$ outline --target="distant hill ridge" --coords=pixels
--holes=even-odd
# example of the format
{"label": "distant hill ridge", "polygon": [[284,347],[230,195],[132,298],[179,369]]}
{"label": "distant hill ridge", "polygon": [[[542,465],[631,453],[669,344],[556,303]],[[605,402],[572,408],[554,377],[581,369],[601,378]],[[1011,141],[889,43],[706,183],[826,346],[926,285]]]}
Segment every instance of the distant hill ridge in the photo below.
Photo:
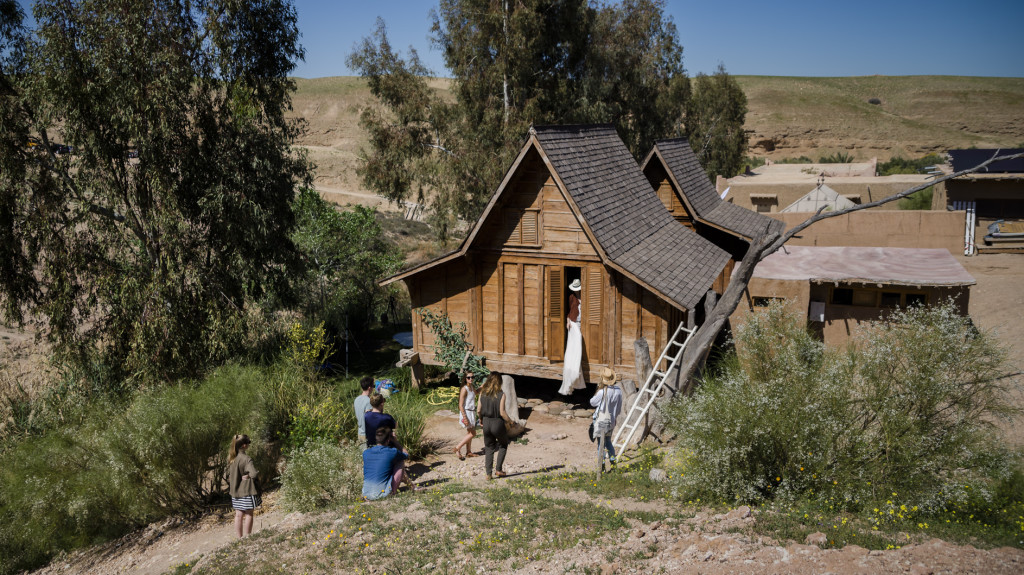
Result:
{"label": "distant hill ridge", "polygon": [[[805,155],[813,159],[839,151],[850,153],[859,162],[875,157],[884,161],[893,156],[916,157],[953,148],[1024,147],[1024,78],[932,76],[800,77],[736,76],[748,99],[747,129],[751,155],[777,160]],[[298,79],[292,115],[307,120],[308,133],[298,142],[318,165],[317,186],[365,195],[355,173],[358,150],[367,140],[358,123],[359,112],[372,101],[366,83],[358,77]],[[448,80],[430,80],[435,87],[447,89]]]}

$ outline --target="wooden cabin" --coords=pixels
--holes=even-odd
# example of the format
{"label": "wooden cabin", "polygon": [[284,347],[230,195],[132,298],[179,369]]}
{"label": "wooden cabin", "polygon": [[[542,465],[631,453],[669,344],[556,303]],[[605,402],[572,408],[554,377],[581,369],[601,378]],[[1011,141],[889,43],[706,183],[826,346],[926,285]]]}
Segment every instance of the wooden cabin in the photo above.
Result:
{"label": "wooden cabin", "polygon": [[413,311],[413,348],[423,363],[433,364],[433,335],[415,311],[426,307],[447,312],[452,321],[465,323],[475,352],[484,355],[490,368],[508,374],[560,379],[565,346],[568,285],[578,278],[582,284],[583,376],[589,383],[597,380],[601,367],[610,366],[620,377],[635,378],[634,341],[643,336],[656,356],[681,321],[694,325],[695,314],[730,261],[730,254],[677,221],[666,208],[611,125],[533,127],[522,149],[480,217],[458,250],[385,279],[382,284],[403,280],[409,289]]}
{"label": "wooden cabin", "polygon": [[731,258],[721,276],[716,280],[715,291],[721,293],[726,285],[736,262],[744,257],[752,239],[769,232],[782,233],[784,226],[782,222],[748,209],[722,200],[701,166],[688,141],[682,138],[658,141],[643,162],[641,169],[655,191],[658,197],[674,219],[729,253]]}

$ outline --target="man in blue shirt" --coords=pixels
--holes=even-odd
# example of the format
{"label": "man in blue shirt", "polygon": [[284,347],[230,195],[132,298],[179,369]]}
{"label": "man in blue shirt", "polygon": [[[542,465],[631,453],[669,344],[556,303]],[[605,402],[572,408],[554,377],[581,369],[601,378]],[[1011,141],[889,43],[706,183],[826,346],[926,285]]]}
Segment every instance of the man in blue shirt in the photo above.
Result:
{"label": "man in blue shirt", "polygon": [[401,463],[410,456],[404,448],[400,450],[393,446],[392,437],[392,429],[386,426],[382,426],[376,429],[376,444],[363,451],[363,467],[364,481],[362,493],[365,498],[369,500],[380,499],[397,492],[400,485],[404,478],[404,467]]}

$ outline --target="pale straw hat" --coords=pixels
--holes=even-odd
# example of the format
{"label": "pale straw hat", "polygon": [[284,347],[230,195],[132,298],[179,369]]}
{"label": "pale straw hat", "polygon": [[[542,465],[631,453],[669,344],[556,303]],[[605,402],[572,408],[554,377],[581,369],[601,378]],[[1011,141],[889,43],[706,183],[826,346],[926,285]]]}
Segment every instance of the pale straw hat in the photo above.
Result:
{"label": "pale straw hat", "polygon": [[615,385],[617,377],[613,370],[607,367],[602,369],[601,375],[601,379],[599,381],[599,386],[603,387],[608,386]]}

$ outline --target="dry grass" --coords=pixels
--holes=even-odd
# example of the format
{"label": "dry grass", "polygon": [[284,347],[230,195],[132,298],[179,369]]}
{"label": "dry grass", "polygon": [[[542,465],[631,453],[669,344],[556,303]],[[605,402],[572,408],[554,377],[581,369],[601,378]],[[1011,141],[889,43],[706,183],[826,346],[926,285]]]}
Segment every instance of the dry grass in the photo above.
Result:
{"label": "dry grass", "polygon": [[[759,142],[770,141],[775,144],[775,152],[754,148],[751,153],[778,159],[807,154],[816,157],[839,151],[850,153],[861,162],[875,156],[884,161],[895,155],[914,157],[951,148],[1016,146],[1024,142],[1024,79],[939,76],[890,77],[880,76],[833,78],[796,78],[757,76],[737,76],[738,81],[747,95],[750,109],[745,128],[752,133],[750,144],[755,147]],[[875,106],[867,101],[876,97],[882,102]]]}

